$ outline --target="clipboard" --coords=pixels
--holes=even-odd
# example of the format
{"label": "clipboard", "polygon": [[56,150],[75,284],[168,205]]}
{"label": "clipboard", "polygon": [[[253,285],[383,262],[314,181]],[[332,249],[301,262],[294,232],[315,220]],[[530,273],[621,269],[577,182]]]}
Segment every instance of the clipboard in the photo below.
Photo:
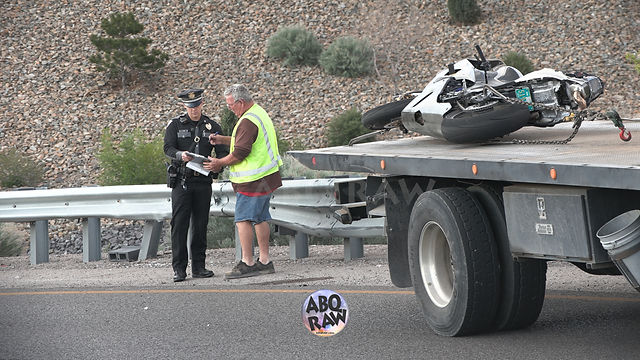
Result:
{"label": "clipboard", "polygon": [[193,159],[192,161],[199,163],[207,162],[209,161],[208,158],[202,155],[190,152],[184,152],[188,155],[192,157],[193,157]]}
{"label": "clipboard", "polygon": [[193,158],[194,159],[188,162],[187,161],[186,167],[207,176],[209,175],[210,171],[203,168],[202,164],[205,162],[209,162],[208,158],[202,155],[190,152],[185,152],[185,153]]}

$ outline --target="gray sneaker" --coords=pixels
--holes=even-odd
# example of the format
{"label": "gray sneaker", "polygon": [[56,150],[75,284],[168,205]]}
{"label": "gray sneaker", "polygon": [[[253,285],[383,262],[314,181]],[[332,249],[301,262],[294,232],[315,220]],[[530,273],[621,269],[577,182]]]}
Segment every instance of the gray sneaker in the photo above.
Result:
{"label": "gray sneaker", "polygon": [[224,279],[233,279],[242,278],[260,275],[256,265],[249,266],[245,263],[243,261],[239,261],[237,265],[230,271],[224,274]]}
{"label": "gray sneaker", "polygon": [[275,271],[274,266],[272,261],[270,261],[266,264],[261,263],[259,259],[256,261],[254,266],[258,269],[258,271],[261,275],[275,273]]}

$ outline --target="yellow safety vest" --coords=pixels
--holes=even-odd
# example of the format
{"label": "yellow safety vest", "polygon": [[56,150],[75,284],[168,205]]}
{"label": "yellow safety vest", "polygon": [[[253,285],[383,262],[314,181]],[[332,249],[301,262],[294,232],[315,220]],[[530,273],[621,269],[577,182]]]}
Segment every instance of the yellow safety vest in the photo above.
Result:
{"label": "yellow safety vest", "polygon": [[258,129],[258,135],[252,146],[250,154],[240,162],[230,166],[230,181],[234,183],[244,183],[254,181],[276,172],[283,163],[279,154],[276,133],[272,121],[264,109],[255,103],[254,105],[245,112],[236,124],[231,135],[230,152],[233,152],[234,148],[236,132],[239,124],[242,119],[247,119],[256,125]]}

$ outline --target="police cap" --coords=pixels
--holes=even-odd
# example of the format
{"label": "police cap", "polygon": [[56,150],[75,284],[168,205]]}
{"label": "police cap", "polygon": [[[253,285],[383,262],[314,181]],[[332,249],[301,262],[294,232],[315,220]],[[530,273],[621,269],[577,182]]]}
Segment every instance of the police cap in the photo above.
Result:
{"label": "police cap", "polygon": [[177,96],[186,106],[191,108],[196,107],[202,103],[202,95],[205,89],[188,89],[190,90],[185,90],[179,93]]}

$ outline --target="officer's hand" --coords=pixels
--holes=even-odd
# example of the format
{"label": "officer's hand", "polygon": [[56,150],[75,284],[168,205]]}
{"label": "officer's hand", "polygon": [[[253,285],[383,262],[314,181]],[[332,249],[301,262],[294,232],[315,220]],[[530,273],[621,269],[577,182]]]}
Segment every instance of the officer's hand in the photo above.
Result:
{"label": "officer's hand", "polygon": [[186,152],[183,152],[181,155],[183,161],[186,162],[193,160],[193,157],[186,154]]}

